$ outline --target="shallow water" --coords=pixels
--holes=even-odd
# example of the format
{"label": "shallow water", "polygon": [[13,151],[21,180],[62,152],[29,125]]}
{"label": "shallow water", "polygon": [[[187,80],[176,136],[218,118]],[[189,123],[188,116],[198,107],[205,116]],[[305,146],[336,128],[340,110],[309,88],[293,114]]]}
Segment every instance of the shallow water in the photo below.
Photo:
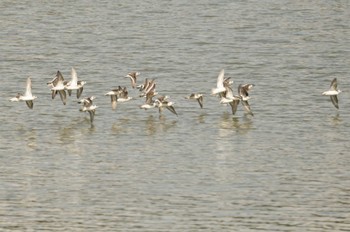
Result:
{"label": "shallow water", "polygon": [[[350,62],[349,3],[345,1],[193,1],[149,1],[123,2],[82,0],[68,3],[63,1],[4,1],[0,2],[1,52],[0,119],[2,123],[0,131],[0,229],[7,231],[256,231],[350,231],[350,175],[349,168],[350,106],[348,81]],[[97,96],[95,103],[98,107],[93,127],[90,126],[88,115],[80,112],[75,97],[70,97],[65,107],[58,98],[51,100],[50,90],[46,85],[59,69],[68,80],[72,65],[76,68],[79,78],[87,82],[82,96]],[[245,114],[240,105],[236,116],[232,116],[228,107],[220,105],[217,99],[209,94],[216,83],[216,78],[221,68],[234,80],[234,89],[241,83],[255,83],[250,102],[254,117]],[[165,110],[160,117],[156,109],[145,111],[138,108],[145,100],[137,97],[139,92],[130,88],[130,80],[122,77],[130,71],[140,71],[139,83],[146,78],[156,78],[158,93],[168,95],[174,100],[178,117]],[[103,95],[117,85],[127,86],[135,100],[119,105],[116,111],[112,111],[109,98]],[[24,89],[27,76],[32,76],[33,94],[37,96],[33,110],[29,110],[23,102],[15,103],[7,100]],[[339,87],[343,91],[339,96],[340,110],[336,110],[327,97],[321,95],[329,86],[334,77],[338,77]],[[205,93],[204,110],[194,101],[188,101],[183,98],[194,91]]]}

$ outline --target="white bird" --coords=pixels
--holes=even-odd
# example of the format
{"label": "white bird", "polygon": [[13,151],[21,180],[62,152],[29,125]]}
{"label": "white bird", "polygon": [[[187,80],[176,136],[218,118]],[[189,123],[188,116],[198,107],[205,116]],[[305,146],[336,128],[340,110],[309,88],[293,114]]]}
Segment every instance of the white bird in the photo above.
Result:
{"label": "white bird", "polygon": [[253,116],[254,114],[252,112],[249,104],[248,101],[250,98],[249,94],[248,93],[248,89],[249,91],[252,87],[252,85],[248,84],[244,85],[240,84],[238,88],[239,97],[241,98],[241,102],[244,107],[245,111],[249,114]]}
{"label": "white bird", "polygon": [[156,84],[154,79],[150,80],[146,78],[144,82],[144,84],[142,84],[136,87],[137,88],[142,92],[140,95],[140,97],[144,97],[145,96],[150,92],[152,91],[153,93],[153,95],[157,95],[157,91],[156,93],[155,90]]}
{"label": "white bird", "polygon": [[133,98],[129,96],[128,93],[127,89],[128,88],[124,87],[121,92],[118,96],[118,97],[117,101],[120,102],[126,102],[132,99]]}
{"label": "white bird", "polygon": [[15,97],[10,99],[10,101],[15,102],[21,101],[25,101],[27,105],[30,109],[33,109],[33,100],[37,98],[37,97],[32,95],[32,86],[31,79],[29,76],[27,79],[26,86],[26,90],[24,94],[18,93]]}
{"label": "white bird", "polygon": [[245,84],[245,85],[240,84],[238,88],[238,92],[240,97],[241,97],[243,101],[246,101],[250,99],[250,97],[248,93],[248,92],[252,87],[254,85],[249,84]]}
{"label": "white bird", "polygon": [[132,72],[128,73],[125,77],[126,77],[130,78],[131,82],[132,89],[133,88],[135,88],[136,87],[137,77],[138,76],[140,75],[140,72]]}
{"label": "white bird", "polygon": [[148,93],[146,95],[146,100],[145,104],[141,105],[140,108],[143,109],[147,110],[148,109],[154,108],[156,107],[156,103],[155,102],[152,98],[153,98],[154,95],[155,97],[154,89],[154,87],[152,90],[148,91]]}
{"label": "white bird", "polygon": [[78,103],[82,103],[83,105],[80,111],[84,112],[88,112],[90,115],[90,121],[92,125],[94,119],[95,113],[95,111],[97,107],[96,105],[93,105],[93,101],[95,98],[94,96],[90,96],[92,97],[85,98],[78,101]]}
{"label": "white bird", "polygon": [[[114,89],[110,91],[105,94],[106,96],[110,96],[111,99],[112,109],[115,110],[117,106],[118,95],[120,94],[120,90],[118,89]],[[121,88],[120,85],[119,87]]]}
{"label": "white bird", "polygon": [[226,90],[225,92],[221,94],[221,98],[220,103],[223,104],[229,104],[231,106],[232,114],[234,115],[236,113],[238,104],[240,102],[241,98],[240,96],[234,95],[233,96],[233,91],[231,87],[229,86],[225,86]]}
{"label": "white bird", "polygon": [[163,110],[163,108],[165,108],[169,110],[171,112],[176,115],[178,115],[173,106],[174,104],[174,102],[168,101],[168,96],[161,96],[157,98],[154,102],[155,102],[155,106],[158,107],[159,111],[160,114]]}
{"label": "white bird", "polygon": [[223,92],[227,90],[225,89],[224,84],[224,69],[222,69],[219,74],[217,80],[217,84],[216,88],[213,88],[211,92],[213,96],[214,95],[215,95]]}
{"label": "white bird", "polygon": [[65,82],[63,77],[60,71],[57,71],[57,73],[55,77],[52,81],[47,83],[48,86],[51,87],[52,95],[52,99],[54,99],[57,93],[58,92],[62,101],[65,106],[66,104],[66,97],[65,86],[66,82]]}
{"label": "white bird", "polygon": [[126,87],[124,87],[118,86],[117,88],[110,91],[105,94],[106,96],[110,96],[111,98],[112,109],[115,110],[117,106],[117,102],[126,102],[132,99],[132,97],[128,96],[128,92]]}
{"label": "white bird", "polygon": [[137,85],[136,88],[139,89],[140,92],[148,88],[149,84],[155,81],[153,80],[155,79],[150,80],[147,78],[145,78],[144,83],[140,85]]}
{"label": "white bird", "polygon": [[184,98],[186,99],[195,100],[197,100],[197,101],[200,106],[200,108],[203,108],[203,94],[197,93],[193,93],[188,96]]}
{"label": "white bird", "polygon": [[330,98],[334,106],[338,109],[339,109],[338,99],[337,96],[341,91],[342,90],[337,89],[337,78],[334,78],[331,83],[330,88],[330,89],[322,93],[322,95],[330,96]]}
{"label": "white bird", "polygon": [[71,74],[72,80],[65,84],[65,88],[68,92],[69,96],[71,96],[72,89],[73,90],[77,90],[77,95],[76,95],[78,99],[79,99],[83,91],[83,86],[87,83],[84,81],[78,81],[78,79],[76,71],[72,66],[72,69]]}

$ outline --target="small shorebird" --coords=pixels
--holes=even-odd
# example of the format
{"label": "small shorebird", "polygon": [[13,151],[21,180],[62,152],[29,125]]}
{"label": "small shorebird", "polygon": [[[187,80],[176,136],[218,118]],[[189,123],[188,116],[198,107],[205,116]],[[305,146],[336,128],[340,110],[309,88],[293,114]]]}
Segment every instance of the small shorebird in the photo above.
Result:
{"label": "small shorebird", "polygon": [[157,95],[156,91],[155,93],[155,88],[156,84],[154,79],[149,80],[149,79],[146,78],[143,84],[140,85],[135,88],[138,88],[142,93],[141,92],[140,97],[143,97],[147,95],[148,93],[149,92],[151,91],[155,94],[153,95]]}
{"label": "small shorebird", "polygon": [[217,87],[212,89],[211,94],[214,95],[221,93],[227,90],[225,89],[224,84],[224,69],[222,69],[219,74],[217,80]]}
{"label": "small shorebird", "polygon": [[115,91],[116,90],[112,90],[110,91],[104,95],[109,96],[110,96],[111,100],[112,109],[115,110],[117,106],[117,97],[118,99],[117,94]]}
{"label": "small shorebird", "polygon": [[337,96],[341,91],[342,90],[337,89],[337,78],[334,78],[331,83],[330,88],[330,89],[322,93],[322,95],[330,96],[330,98],[334,106],[338,109],[339,109],[338,99]]}
{"label": "small shorebird", "polygon": [[117,87],[117,88],[110,91],[105,94],[106,96],[110,96],[111,100],[112,108],[114,110],[116,109],[117,105],[118,96],[120,95],[122,91],[122,87],[120,86]]}
{"label": "small shorebird", "polygon": [[126,77],[130,78],[131,82],[132,89],[133,88],[137,87],[136,86],[137,80],[137,76],[141,75],[140,74],[140,72],[132,72],[128,73],[125,77]]}
{"label": "small shorebird", "polygon": [[223,104],[229,104],[231,106],[231,110],[233,115],[236,113],[237,109],[237,107],[241,99],[241,97],[236,95],[233,95],[233,91],[231,87],[230,86],[226,86],[226,91],[222,93],[221,94],[221,98],[220,103]]}
{"label": "small shorebird", "polygon": [[54,79],[46,84],[50,87],[51,87],[52,95],[52,99],[54,99],[57,93],[58,92],[62,101],[65,106],[66,104],[66,99],[65,84],[66,86],[67,82],[65,82],[63,77],[60,71],[57,71],[57,73]]}
{"label": "small shorebird", "polygon": [[84,112],[88,112],[90,115],[90,121],[92,125],[94,119],[95,113],[95,111],[97,107],[96,105],[93,105],[93,101],[95,98],[94,96],[90,96],[92,97],[85,98],[78,101],[78,103],[82,103],[83,105],[80,110],[80,111]]}
{"label": "small shorebird", "polygon": [[252,87],[254,85],[248,84],[244,85],[240,84],[238,88],[239,97],[241,98],[241,102],[244,107],[245,111],[249,114],[253,116],[255,115],[252,112],[249,104],[248,101],[250,98],[248,92]]}
{"label": "small shorebird", "polygon": [[163,108],[165,108],[169,110],[171,112],[176,115],[178,115],[173,106],[174,104],[174,102],[168,101],[168,96],[162,96],[158,97],[155,101],[155,104],[157,108],[158,106],[159,112],[160,114],[163,110]]}
{"label": "small shorebird", "polygon": [[240,86],[239,84],[238,90],[239,94],[242,98],[242,100],[249,100],[250,98],[249,93],[248,95],[248,91],[252,89],[254,85],[252,84],[241,84]]}
{"label": "small shorebird", "polygon": [[228,77],[223,80],[223,85],[226,89],[226,87],[230,87],[233,83],[233,81],[229,79],[231,79],[231,77]]}
{"label": "small shorebird", "polygon": [[147,110],[148,109],[155,108],[156,106],[156,104],[154,100],[153,99],[154,95],[155,97],[154,89],[155,85],[146,95],[146,99],[145,104],[141,105],[140,108],[143,109]]}
{"label": "small shorebird", "polygon": [[184,98],[186,99],[195,100],[197,100],[198,104],[199,102],[200,108],[203,108],[203,94],[197,93],[193,93],[188,96]]}
{"label": "small shorebird", "polygon": [[121,92],[118,96],[117,102],[118,101],[119,102],[126,102],[132,99],[132,97],[128,96],[128,92],[126,87],[124,87]]}
{"label": "small shorebird", "polygon": [[73,90],[77,90],[77,95],[76,95],[78,99],[79,99],[83,91],[83,86],[87,83],[84,81],[78,81],[78,77],[77,76],[76,70],[72,67],[71,75],[72,79],[72,80],[65,84],[65,88],[67,91],[69,96],[71,96],[72,89]]}
{"label": "small shorebird", "polygon": [[127,88],[125,87],[118,86],[117,88],[110,91],[105,94],[106,96],[110,96],[111,98],[112,109],[115,110],[117,106],[117,102],[124,102],[128,101],[132,99],[132,97],[129,97],[128,94]]}
{"label": "small shorebird", "polygon": [[144,83],[136,86],[137,90],[138,88],[140,92],[144,90],[146,87],[147,89],[147,86],[149,83],[150,82],[148,78],[145,78]]}
{"label": "small shorebird", "polygon": [[37,97],[32,95],[32,86],[31,79],[29,76],[27,79],[26,86],[26,90],[24,94],[18,93],[17,94],[15,97],[10,99],[10,101],[15,102],[21,101],[25,101],[27,105],[30,109],[33,109],[33,100],[37,98]]}

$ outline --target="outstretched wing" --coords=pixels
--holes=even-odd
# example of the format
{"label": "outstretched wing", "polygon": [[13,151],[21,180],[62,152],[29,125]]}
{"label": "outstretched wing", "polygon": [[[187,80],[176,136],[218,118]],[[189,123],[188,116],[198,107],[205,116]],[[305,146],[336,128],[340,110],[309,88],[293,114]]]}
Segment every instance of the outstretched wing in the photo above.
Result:
{"label": "outstretched wing", "polygon": [[31,92],[32,87],[31,78],[29,77],[27,78],[26,87],[25,96],[32,96],[32,90]]}
{"label": "outstretched wing", "polygon": [[339,109],[338,100],[337,95],[331,95],[330,98],[334,106],[338,109]]}
{"label": "outstretched wing", "polygon": [[27,106],[31,109],[33,109],[33,101],[31,100],[27,101],[26,102]]}
{"label": "outstretched wing", "polygon": [[203,96],[199,96],[201,97],[197,98],[197,100],[201,108],[203,108]]}
{"label": "outstretched wing", "polygon": [[75,83],[72,85],[77,85],[78,81],[76,70],[75,70],[73,66],[71,72],[71,76],[72,78],[71,83]]}
{"label": "outstretched wing", "polygon": [[224,69],[222,69],[219,74],[217,80],[217,88],[222,88],[225,86],[223,85],[224,79]]}
{"label": "outstretched wing", "polygon": [[236,113],[238,104],[240,100],[233,100],[233,101],[229,103],[231,107],[232,113],[234,115]]}
{"label": "outstretched wing", "polygon": [[170,111],[176,115],[178,115],[177,112],[176,112],[174,107],[172,106],[167,106],[166,108]]}
{"label": "outstretched wing", "polygon": [[330,87],[331,89],[336,90],[337,88],[337,78],[334,78],[331,83]]}
{"label": "outstretched wing", "polygon": [[65,90],[60,90],[58,91],[61,99],[64,105],[66,105],[66,94]]}
{"label": "outstretched wing", "polygon": [[243,101],[242,99],[242,104],[244,107],[245,111],[249,114],[253,116],[253,113],[252,112],[249,104],[248,101]]}

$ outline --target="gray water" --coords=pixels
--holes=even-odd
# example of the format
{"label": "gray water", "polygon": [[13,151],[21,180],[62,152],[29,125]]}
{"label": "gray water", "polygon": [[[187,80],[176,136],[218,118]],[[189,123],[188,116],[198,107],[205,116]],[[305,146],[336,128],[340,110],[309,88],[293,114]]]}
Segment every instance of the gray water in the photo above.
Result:
{"label": "gray water", "polygon": [[[2,0],[0,4],[0,49],[1,53],[0,118],[0,230],[5,231],[290,231],[350,231],[350,142],[350,85],[349,81],[350,53],[350,6],[348,1],[284,1],[272,0],[256,1],[198,1],[95,1],[89,0],[67,1],[24,1]],[[97,107],[94,126],[90,126],[88,114],[80,112],[76,97],[70,97],[65,107],[57,96],[53,101],[47,84],[59,69],[68,80],[71,67],[75,67],[80,79],[86,81],[83,97],[95,95]],[[241,105],[235,117],[210,92],[222,67],[234,81],[234,90],[241,83],[255,83],[250,102],[254,117],[245,114]],[[122,77],[131,71],[140,71],[139,84],[146,78],[156,78],[158,93],[171,96],[179,116],[165,110],[161,117],[156,109],[145,111],[138,108],[145,100],[138,97],[138,91],[131,89],[129,79]],[[127,86],[135,100],[119,105],[116,111],[111,110],[110,99],[103,95],[117,85]],[[23,102],[9,102],[8,99],[24,89],[27,76],[32,76],[33,94],[37,96],[32,111]],[[329,86],[334,77],[338,78],[338,86],[343,91],[339,96],[339,111],[334,107],[328,97],[321,95]],[[200,109],[197,103],[183,98],[192,92],[205,93],[204,109]]]}

